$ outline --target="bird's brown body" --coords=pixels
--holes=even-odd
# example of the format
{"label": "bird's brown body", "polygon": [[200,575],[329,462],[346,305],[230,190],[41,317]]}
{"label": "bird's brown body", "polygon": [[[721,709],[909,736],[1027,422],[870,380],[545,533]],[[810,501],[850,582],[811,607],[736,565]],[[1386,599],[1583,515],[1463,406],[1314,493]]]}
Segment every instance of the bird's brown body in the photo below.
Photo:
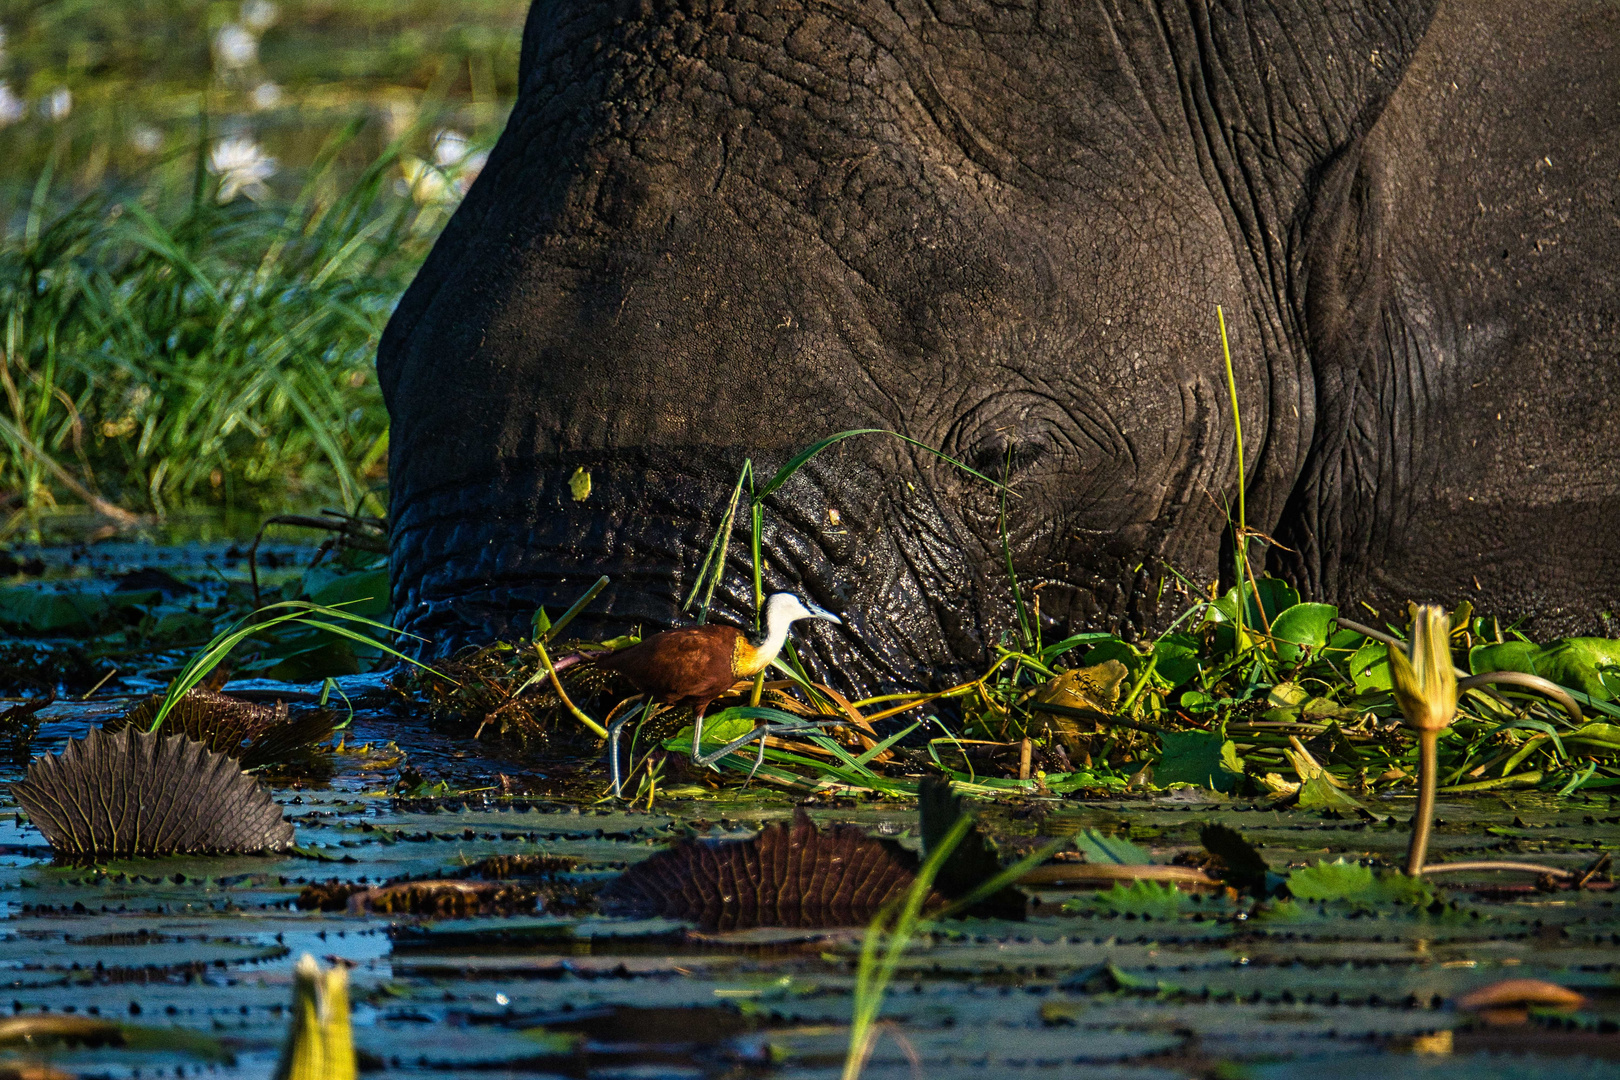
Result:
{"label": "bird's brown body", "polygon": [[636,645],[594,658],[594,666],[617,672],[660,704],[695,707],[700,713],[715,699],[731,688],[739,679],[751,677],[766,665],[756,662],[758,651],[737,628],[718,624],[675,629],[659,633]]}
{"label": "bird's brown body", "polygon": [[[575,654],[556,663],[552,675],[574,663],[588,663],[624,676],[645,697],[639,713],[627,711],[609,724],[607,733],[615,794],[622,794],[622,779],[618,765],[618,734],[634,715],[649,716],[653,704],[693,707],[692,760],[698,764],[711,764],[750,739],[786,729],[757,722],[753,734],[733,740],[711,754],[702,754],[703,719],[709,705],[741,680],[755,677],[774,661],[786,643],[791,623],[801,619],[818,619],[839,624],[838,617],[787,593],[776,593],[765,602],[763,640],[755,645],[738,628],[722,625],[703,625],[660,632],[629,648],[607,653]],[[821,721],[794,722],[795,729]]]}

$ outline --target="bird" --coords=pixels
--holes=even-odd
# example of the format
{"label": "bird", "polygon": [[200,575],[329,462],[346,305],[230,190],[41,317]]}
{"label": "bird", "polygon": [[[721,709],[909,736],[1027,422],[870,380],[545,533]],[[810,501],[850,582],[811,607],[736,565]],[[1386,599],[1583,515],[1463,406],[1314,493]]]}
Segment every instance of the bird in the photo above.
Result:
{"label": "bird", "polygon": [[[641,705],[692,706],[695,714],[692,742],[692,762],[707,765],[772,729],[763,727],[709,755],[701,754],[702,725],[707,707],[739,681],[757,675],[776,659],[786,642],[792,622],[813,618],[842,626],[841,618],[786,591],[772,594],[765,602],[763,639],[756,643],[737,627],[719,624],[685,627],[659,632],[632,646],[609,652],[579,653],[558,660],[557,671],[576,664],[588,664],[620,674],[648,699]],[[638,713],[636,709],[609,726],[610,759],[616,795],[620,790],[617,747],[619,731]],[[800,726],[819,726],[814,721]]]}

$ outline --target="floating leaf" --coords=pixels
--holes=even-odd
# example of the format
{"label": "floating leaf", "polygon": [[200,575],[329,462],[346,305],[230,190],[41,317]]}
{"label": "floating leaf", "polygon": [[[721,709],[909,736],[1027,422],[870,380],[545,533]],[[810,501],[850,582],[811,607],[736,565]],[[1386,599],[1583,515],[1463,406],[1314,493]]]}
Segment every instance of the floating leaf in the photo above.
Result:
{"label": "floating leaf", "polygon": [[1154,771],[1154,781],[1161,787],[1173,783],[1187,783],[1223,792],[1233,791],[1242,780],[1244,765],[1237,753],[1234,743],[1215,732],[1192,731],[1161,734],[1162,756]]}
{"label": "floating leaf", "polygon": [[1074,838],[1077,849],[1083,853],[1088,863],[1110,864],[1126,866],[1151,865],[1151,859],[1147,851],[1126,838],[1103,834],[1094,829],[1086,829],[1076,834]]}
{"label": "floating leaf", "polygon": [[1201,651],[1199,639],[1187,634],[1167,634],[1154,643],[1153,652],[1157,660],[1155,672],[1171,690],[1196,678],[1200,671],[1199,658]]}
{"label": "floating leaf", "polygon": [[99,631],[109,616],[109,601],[103,593],[88,591],[59,591],[55,589],[18,586],[0,589],[0,626],[15,632],[40,635],[91,634]]}
{"label": "floating leaf", "polygon": [[1358,693],[1392,690],[1393,683],[1388,661],[1388,647],[1384,642],[1369,641],[1358,649],[1351,658],[1349,667],[1353,684]]}
{"label": "floating leaf", "polygon": [[41,756],[30,765],[25,779],[10,786],[12,793],[58,854],[89,858],[216,853],[252,853],[290,850],[294,833],[266,788],[241,771],[233,760],[183,736],[140,732],[127,728],[113,735],[97,730],[81,739],[70,739],[62,754]]}
{"label": "floating leaf", "polygon": [[1360,904],[1402,903],[1425,906],[1434,900],[1434,893],[1421,879],[1398,873],[1377,874],[1369,867],[1339,859],[1333,862],[1318,861],[1314,866],[1293,870],[1288,876],[1287,883],[1290,892],[1298,899],[1308,901],[1344,901]]}
{"label": "floating leaf", "polygon": [[1179,917],[1187,898],[1173,883],[1144,880],[1137,880],[1128,885],[1118,884],[1097,894],[1095,901],[1106,909],[1119,913],[1162,919],[1174,919]]}

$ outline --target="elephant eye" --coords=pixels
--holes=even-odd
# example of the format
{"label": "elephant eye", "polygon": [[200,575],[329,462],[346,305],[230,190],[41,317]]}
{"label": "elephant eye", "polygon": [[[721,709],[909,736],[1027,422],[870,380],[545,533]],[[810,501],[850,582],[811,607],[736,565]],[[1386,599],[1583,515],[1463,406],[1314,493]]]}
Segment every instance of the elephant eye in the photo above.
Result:
{"label": "elephant eye", "polygon": [[1015,432],[998,432],[983,441],[971,451],[966,461],[975,470],[991,478],[1000,479],[1003,473],[1012,476],[1029,469],[1047,455],[1049,449],[1045,442],[1021,437]]}

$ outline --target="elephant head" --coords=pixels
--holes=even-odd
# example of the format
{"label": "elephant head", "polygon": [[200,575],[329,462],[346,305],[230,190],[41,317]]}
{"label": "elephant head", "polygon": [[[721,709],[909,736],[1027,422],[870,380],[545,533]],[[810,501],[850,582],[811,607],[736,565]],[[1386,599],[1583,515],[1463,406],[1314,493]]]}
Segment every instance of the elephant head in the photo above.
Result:
{"label": "elephant head", "polygon": [[[846,617],[849,633],[814,631],[810,660],[856,686],[927,683],[977,665],[1014,626],[1008,562],[1045,628],[1149,629],[1185,603],[1180,584],[1217,579],[1240,476],[1232,410],[1241,414],[1248,523],[1294,540],[1273,555],[1320,594],[1366,588],[1379,497],[1336,495],[1347,460],[1382,476],[1400,432],[1344,438],[1363,414],[1366,356],[1385,356],[1404,281],[1383,273],[1372,210],[1389,198],[1367,149],[1429,30],[1433,3],[1054,4],[1030,0],[535,0],[523,37],[520,96],[500,142],[396,311],[380,345],[379,371],[390,411],[394,594],[398,622],[444,648],[521,627],[536,605],[565,606],[602,573],[613,582],[591,613],[604,625],[673,623],[746,459],[763,479],[808,444],[846,428],[896,431],[997,480],[1011,495],[902,440],[876,434],[844,440],[815,458],[763,503],[765,588],[791,588]],[[749,620],[753,593],[746,543],[736,542],[715,605],[724,618]],[[1235,379],[1229,391],[1222,364],[1216,305],[1231,326]]]}

